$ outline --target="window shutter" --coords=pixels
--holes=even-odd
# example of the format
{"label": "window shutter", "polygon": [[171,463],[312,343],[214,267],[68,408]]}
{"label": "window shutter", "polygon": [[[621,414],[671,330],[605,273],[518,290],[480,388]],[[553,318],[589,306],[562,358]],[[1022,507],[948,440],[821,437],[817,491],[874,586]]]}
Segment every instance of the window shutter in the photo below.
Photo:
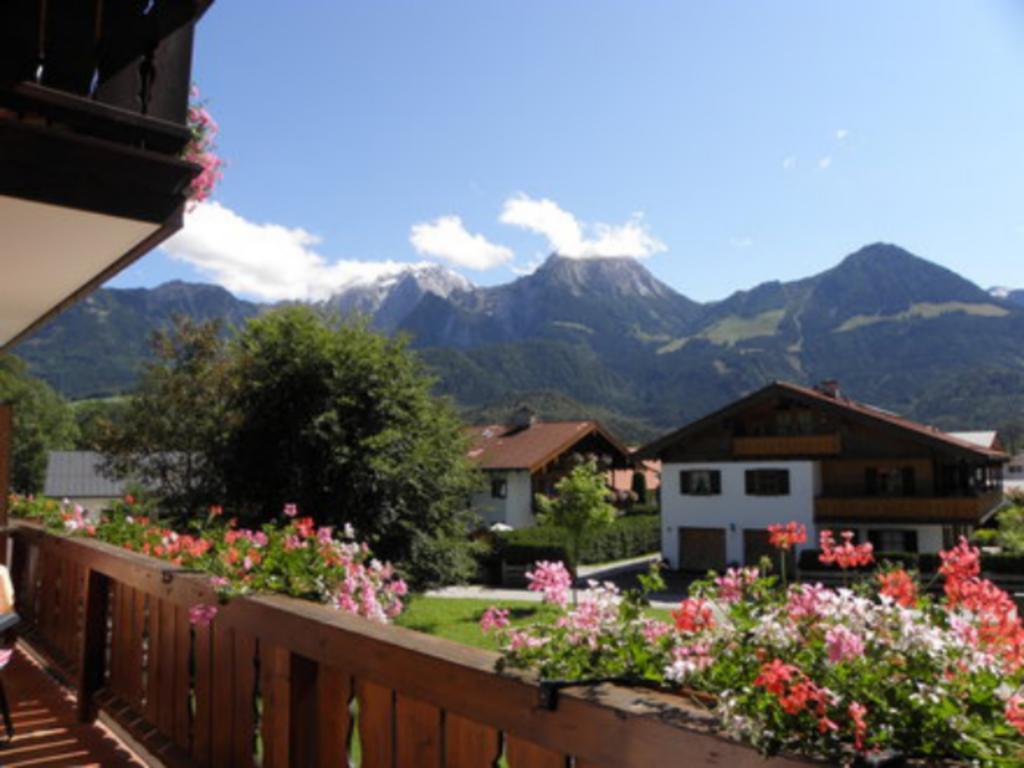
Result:
{"label": "window shutter", "polygon": [[721,472],[717,470],[710,471],[711,487],[711,493],[714,495],[721,495]]}

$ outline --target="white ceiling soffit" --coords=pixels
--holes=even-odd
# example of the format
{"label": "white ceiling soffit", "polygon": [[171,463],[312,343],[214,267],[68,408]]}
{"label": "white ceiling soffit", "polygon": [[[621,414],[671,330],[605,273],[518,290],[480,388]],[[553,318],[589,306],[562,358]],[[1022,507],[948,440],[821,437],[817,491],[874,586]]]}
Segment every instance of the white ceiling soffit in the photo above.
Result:
{"label": "white ceiling soffit", "polygon": [[0,347],[4,346],[38,319],[106,269],[159,228],[159,224],[60,207],[0,195]]}

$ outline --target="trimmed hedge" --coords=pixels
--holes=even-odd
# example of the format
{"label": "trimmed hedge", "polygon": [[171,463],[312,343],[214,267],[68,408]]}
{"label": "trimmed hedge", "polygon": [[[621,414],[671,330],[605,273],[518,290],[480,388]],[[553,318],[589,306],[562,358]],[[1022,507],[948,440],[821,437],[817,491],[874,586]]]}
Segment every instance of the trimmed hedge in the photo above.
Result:
{"label": "trimmed hedge", "polygon": [[[584,540],[581,550],[581,565],[624,559],[660,551],[660,515],[633,515],[619,518],[612,524]],[[531,564],[539,560],[558,560],[567,562],[565,534],[561,529],[545,526],[535,526],[500,534],[496,537],[495,554],[497,558],[511,564]]]}
{"label": "trimmed hedge", "polygon": [[[875,564],[854,570],[862,572],[872,570],[877,567],[877,563],[888,561],[910,570],[915,570],[925,574],[936,573],[941,563],[938,554],[930,553],[881,552],[875,554]],[[1024,575],[1024,554],[1010,553],[991,554],[983,552],[981,556],[981,568],[983,573],[1010,575]],[[806,571],[839,571],[838,567],[823,564],[818,560],[820,549],[806,549],[801,552],[799,560],[799,569]]]}

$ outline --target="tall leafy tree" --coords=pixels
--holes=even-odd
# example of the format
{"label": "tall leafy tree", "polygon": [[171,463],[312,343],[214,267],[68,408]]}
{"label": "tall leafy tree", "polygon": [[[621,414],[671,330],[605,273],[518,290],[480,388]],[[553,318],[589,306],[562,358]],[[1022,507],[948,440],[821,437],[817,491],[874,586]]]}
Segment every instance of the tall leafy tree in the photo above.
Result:
{"label": "tall leafy tree", "polygon": [[112,476],[130,479],[153,491],[161,499],[161,507],[173,516],[183,518],[222,500],[224,487],[218,458],[231,415],[227,410],[228,392],[231,385],[226,347],[220,325],[215,322],[198,323],[185,317],[177,317],[170,328],[155,334],[153,341],[155,359],[145,367],[137,392],[117,414],[92,427],[98,447],[105,455],[105,471]]}
{"label": "tall leafy tree", "polygon": [[454,581],[466,575],[472,564],[466,534],[470,521],[468,496],[478,483],[478,475],[467,461],[459,420],[448,402],[431,395],[433,382],[404,340],[378,335],[360,323],[345,323],[322,316],[308,307],[288,307],[250,321],[233,345],[233,392],[228,406],[233,415],[223,455],[229,501],[238,501],[249,517],[262,518],[278,514],[284,504],[293,503],[322,523],[352,524],[381,557],[400,563],[409,579],[421,586]]}
{"label": "tall leafy tree", "polygon": [[610,502],[610,493],[605,472],[599,466],[595,459],[588,459],[575,466],[572,471],[556,483],[554,498],[539,493],[536,498],[540,521],[544,524],[562,529],[566,536],[568,553],[573,569],[578,565],[582,544],[586,536],[613,523],[616,515],[614,506]]}
{"label": "tall leafy tree", "polygon": [[13,405],[12,490],[25,493],[34,493],[41,490],[44,482],[48,451],[72,448],[78,431],[68,403],[46,383],[30,376],[23,361],[11,355],[0,355],[0,402],[9,402]]}

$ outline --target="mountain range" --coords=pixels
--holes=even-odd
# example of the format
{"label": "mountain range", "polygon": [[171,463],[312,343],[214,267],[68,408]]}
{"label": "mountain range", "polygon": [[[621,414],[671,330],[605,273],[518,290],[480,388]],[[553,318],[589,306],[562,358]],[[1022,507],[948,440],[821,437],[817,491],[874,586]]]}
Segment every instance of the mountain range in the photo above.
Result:
{"label": "mountain range", "polygon": [[[477,287],[458,274],[439,266],[416,266],[394,276],[346,289],[322,304],[331,311],[365,314],[380,331],[405,333],[439,378],[437,390],[454,398],[470,418],[496,419],[523,400],[535,405],[545,417],[596,415],[635,441],[690,420],[775,378],[811,384],[825,378],[839,379],[850,396],[948,428],[996,427],[1024,423],[1024,291],[983,289],[951,271],[893,245],[878,243],[862,248],[824,272],[792,282],[767,282],[714,303],[698,304],[657,279],[633,258],[570,259],[554,254],[533,273],[501,286]],[[267,307],[238,299],[217,286],[172,282],[153,289],[101,289],[49,323],[16,349],[33,371],[73,398],[113,395],[129,390],[147,353],[149,335],[178,312],[237,325]]]}

